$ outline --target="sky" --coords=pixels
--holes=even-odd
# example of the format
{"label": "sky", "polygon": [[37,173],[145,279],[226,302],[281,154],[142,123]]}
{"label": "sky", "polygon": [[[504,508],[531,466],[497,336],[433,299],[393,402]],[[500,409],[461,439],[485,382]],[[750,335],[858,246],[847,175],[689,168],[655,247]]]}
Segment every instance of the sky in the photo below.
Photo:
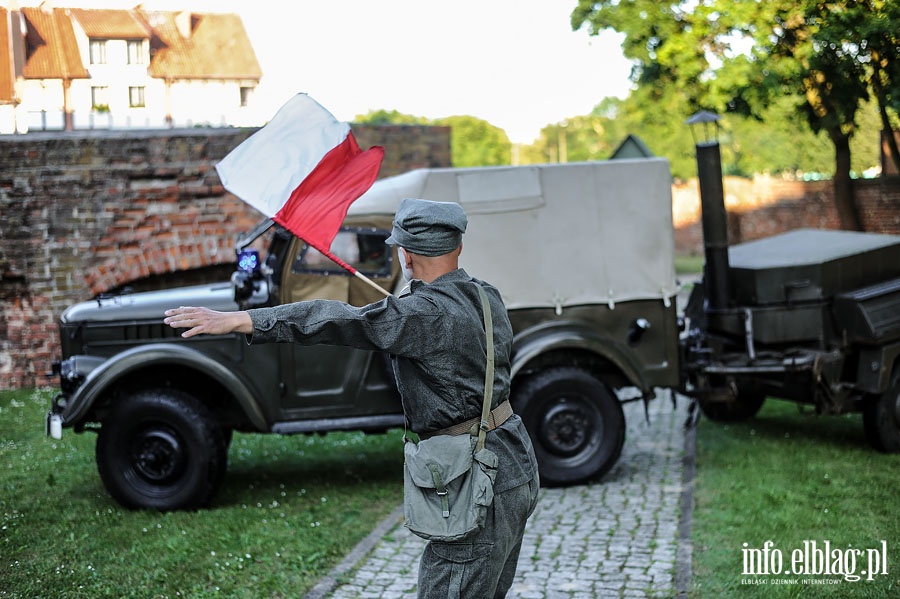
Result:
{"label": "sky", "polygon": [[[573,33],[569,17],[578,0],[257,0],[143,0],[147,9],[174,10],[186,9],[240,14],[264,74],[253,101],[263,122],[296,92],[307,92],[339,120],[352,121],[354,116],[381,109],[433,119],[455,115],[474,115],[504,130],[513,143],[532,143],[538,136],[542,127],[589,112],[607,96],[626,97],[630,88],[630,64],[622,55],[620,37],[611,31],[592,37],[583,29]],[[57,7],[126,8],[138,4],[140,0],[54,0]],[[34,3],[20,0],[20,6]]]}

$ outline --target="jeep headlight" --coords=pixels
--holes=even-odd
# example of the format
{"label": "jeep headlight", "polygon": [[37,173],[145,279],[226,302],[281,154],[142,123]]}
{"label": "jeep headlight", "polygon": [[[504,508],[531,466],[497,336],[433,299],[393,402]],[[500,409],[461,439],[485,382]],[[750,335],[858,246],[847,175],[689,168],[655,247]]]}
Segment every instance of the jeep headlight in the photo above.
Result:
{"label": "jeep headlight", "polygon": [[69,358],[60,362],[58,371],[61,390],[66,394],[74,393],[83,383],[89,373],[106,361],[106,358],[95,356],[88,356],[78,355]]}

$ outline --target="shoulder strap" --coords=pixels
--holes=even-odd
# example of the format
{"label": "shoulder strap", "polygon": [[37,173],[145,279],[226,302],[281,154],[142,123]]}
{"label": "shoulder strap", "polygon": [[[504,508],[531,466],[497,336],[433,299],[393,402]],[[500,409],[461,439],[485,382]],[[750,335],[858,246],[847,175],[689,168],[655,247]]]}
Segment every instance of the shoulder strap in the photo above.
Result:
{"label": "shoulder strap", "polygon": [[490,412],[491,401],[492,397],[494,376],[494,350],[492,316],[490,305],[487,295],[482,286],[476,283],[482,305],[486,338],[487,359],[484,392],[484,400],[480,426],[475,451],[479,451],[484,447],[486,432],[489,428],[488,419]]}

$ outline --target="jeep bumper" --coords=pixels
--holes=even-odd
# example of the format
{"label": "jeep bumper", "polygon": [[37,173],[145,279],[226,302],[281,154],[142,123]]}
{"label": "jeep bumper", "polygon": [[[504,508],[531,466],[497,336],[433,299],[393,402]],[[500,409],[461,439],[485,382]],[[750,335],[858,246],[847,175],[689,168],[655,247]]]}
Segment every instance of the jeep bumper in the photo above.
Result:
{"label": "jeep bumper", "polygon": [[54,363],[53,368],[53,373],[59,376],[61,392],[56,395],[51,401],[50,408],[45,417],[45,434],[55,439],[62,439],[62,429],[65,423],[64,414],[73,396],[84,382],[88,374],[104,362],[104,358],[89,356],[73,356],[67,359]]}
{"label": "jeep bumper", "polygon": [[55,439],[62,439],[62,422],[63,422],[61,414],[53,412],[53,408],[46,414],[45,421],[45,434]]}
{"label": "jeep bumper", "polygon": [[45,434],[55,439],[62,439],[62,430],[64,421],[63,416],[63,412],[68,400],[64,393],[59,393],[50,401],[50,408],[45,417]]}

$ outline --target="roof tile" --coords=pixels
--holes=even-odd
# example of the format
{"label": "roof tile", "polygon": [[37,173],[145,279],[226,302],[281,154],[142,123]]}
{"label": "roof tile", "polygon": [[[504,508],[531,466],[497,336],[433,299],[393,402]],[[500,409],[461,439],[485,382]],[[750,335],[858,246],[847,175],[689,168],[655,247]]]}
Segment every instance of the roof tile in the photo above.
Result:
{"label": "roof tile", "polygon": [[[6,60],[0,60],[0,104],[6,104],[11,103],[15,100],[14,87],[13,61],[9,55]],[[0,7],[0,48],[10,48],[10,15],[6,8]]]}
{"label": "roof tile", "polygon": [[[263,74],[240,17],[234,14],[146,11],[139,8],[128,10],[108,10],[52,8],[45,5],[41,7],[21,7],[26,29],[25,46],[25,62],[22,74],[26,79],[59,79],[90,78],[77,45],[73,19],[91,39],[149,39],[151,48],[149,75],[156,78],[175,79],[234,79],[259,80]],[[0,68],[0,100],[13,95],[14,77],[9,66],[4,63]],[[9,48],[9,11],[4,8],[0,18],[0,49]]]}
{"label": "roof tile", "polygon": [[151,35],[150,30],[139,17],[131,10],[69,9],[70,13],[78,22],[88,37],[94,39],[148,39]]}
{"label": "roof tile", "polygon": [[24,8],[20,9],[26,20],[26,61],[22,75],[27,79],[61,79],[88,78],[89,74],[82,63],[71,21],[65,9]]}
{"label": "roof tile", "polygon": [[[240,17],[234,14],[158,12],[140,11],[155,34],[151,39],[151,57],[150,76],[161,78],[194,79],[261,79],[262,72]],[[183,26],[189,22],[190,32]],[[186,16],[191,17],[179,23]]]}

